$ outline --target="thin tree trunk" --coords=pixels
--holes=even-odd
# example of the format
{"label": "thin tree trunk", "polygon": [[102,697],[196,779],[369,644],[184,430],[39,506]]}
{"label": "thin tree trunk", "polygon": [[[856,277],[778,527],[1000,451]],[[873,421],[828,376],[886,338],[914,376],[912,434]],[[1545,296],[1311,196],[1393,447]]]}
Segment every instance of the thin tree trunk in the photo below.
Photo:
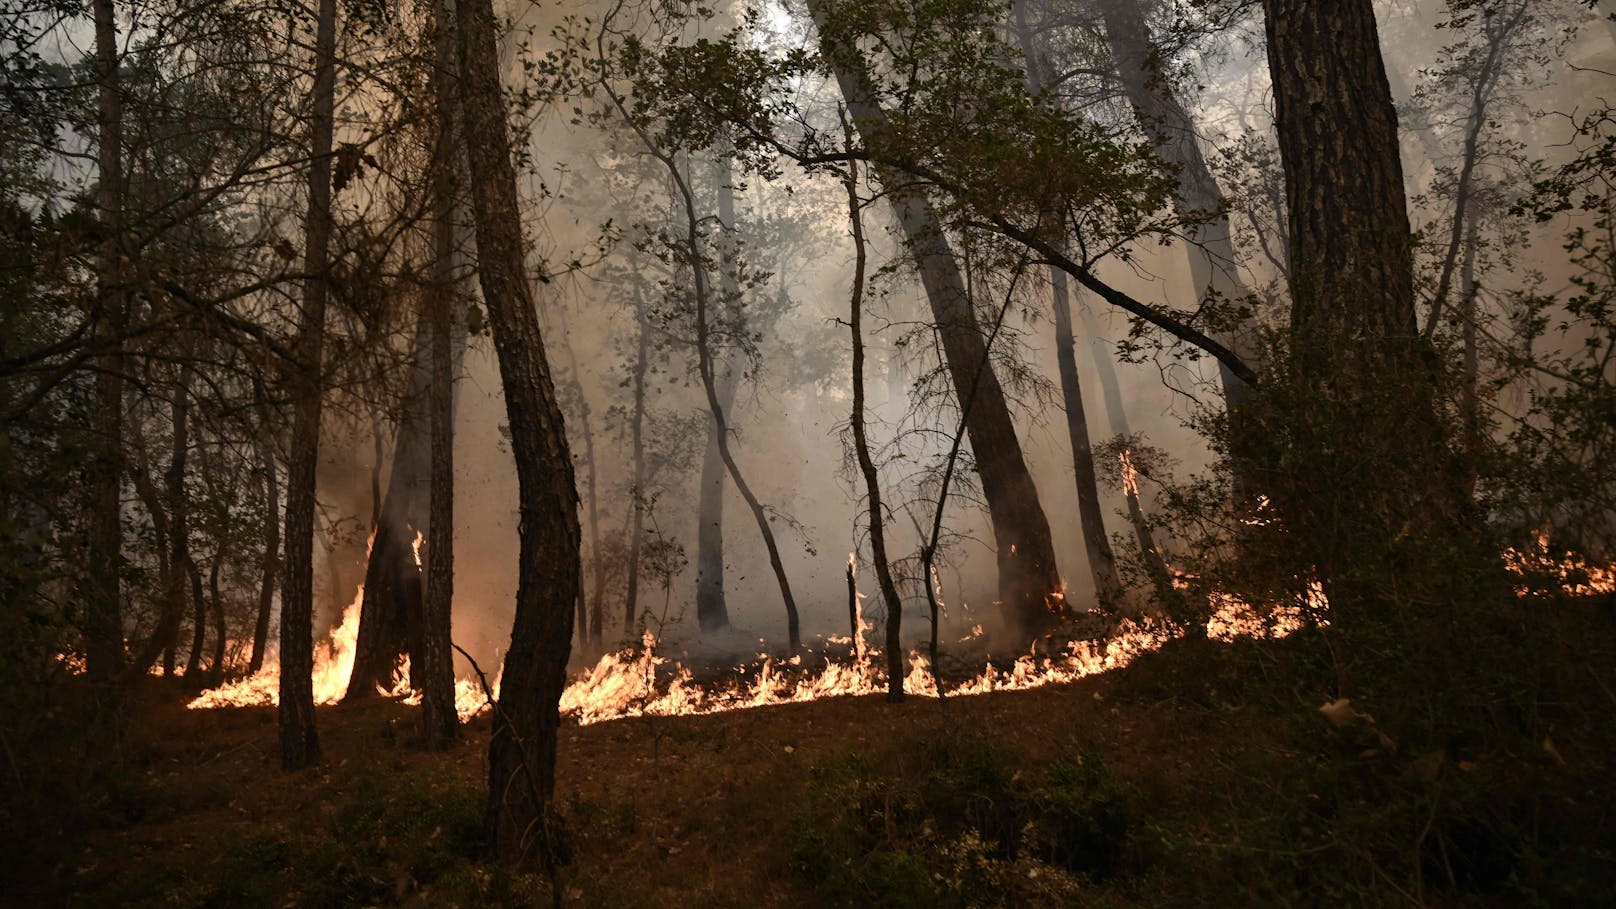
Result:
{"label": "thin tree trunk", "polygon": [[1488,123],[1490,102],[1511,38],[1525,17],[1528,5],[1522,1],[1513,9],[1497,11],[1496,16],[1486,17],[1488,46],[1486,55],[1471,87],[1471,103],[1467,118],[1459,173],[1454,192],[1454,211],[1448,234],[1448,241],[1424,334],[1431,337],[1441,321],[1467,231],[1472,219],[1469,212],[1474,192],[1475,171],[1480,162],[1480,145],[1482,134]]}
{"label": "thin tree trunk", "polygon": [[[698,625],[704,631],[726,627],[729,623],[724,590],[725,570],[723,517],[727,471],[720,448],[718,421],[710,412],[708,437],[700,480],[698,512],[697,592],[696,596]],[[737,368],[732,365],[725,368],[719,379],[718,394],[719,407],[726,413],[731,413],[739,382]]]}
{"label": "thin tree trunk", "polygon": [[[279,566],[280,526],[280,497],[275,456],[272,443],[261,436],[258,441],[260,465],[264,480],[265,505],[263,555],[258,603],[248,675],[256,674],[263,666]],[[268,434],[270,424],[266,418],[259,432]],[[267,418],[267,408],[261,403],[261,410]],[[262,388],[260,384],[259,393],[262,402]]]}
{"label": "thin tree trunk", "polygon": [[571,641],[574,603],[580,590],[578,496],[562,417],[529,289],[514,169],[497,56],[492,0],[465,0],[459,16],[462,117],[468,155],[481,283],[491,322],[505,396],[519,485],[520,537],[517,600],[510,648],[506,657],[489,750],[490,793],[485,835],[490,853],[512,866],[538,860],[552,872],[561,834],[553,798],[559,707]]}
{"label": "thin tree trunk", "polygon": [[572,345],[564,307],[557,307],[560,333],[563,339],[569,363],[569,384],[578,403],[579,433],[583,442],[587,481],[585,488],[585,497],[588,514],[592,582],[587,604],[581,599],[578,619],[581,644],[600,645],[603,632],[604,566],[600,546],[598,492],[598,466],[596,461],[591,412],[581,381],[581,373],[575,349]]}
{"label": "thin tree trunk", "polygon": [[88,674],[95,679],[110,679],[122,669],[124,654],[121,611],[121,485],[123,448],[122,375],[124,367],[121,336],[127,316],[121,265],[121,237],[124,199],[121,152],[121,105],[116,23],[113,0],[93,0],[98,90],[98,207],[104,235],[97,252],[96,334],[107,352],[98,357],[94,396],[96,453],[89,480],[87,544],[88,595],[86,599],[85,644]]}
{"label": "thin tree trunk", "polygon": [[630,520],[624,631],[626,637],[631,637],[638,613],[638,596],[644,513],[646,497],[645,483],[646,479],[643,427],[645,414],[646,380],[649,357],[649,334],[642,292],[641,277],[637,271],[633,274],[636,329],[636,357],[633,378],[633,412],[631,429],[633,458],[632,510]]}
{"label": "thin tree trunk", "polygon": [[323,389],[323,359],[330,238],[332,232],[331,181],[334,117],[336,0],[320,0],[316,25],[315,64],[311,125],[312,141],[306,217],[305,282],[296,346],[298,361],[295,376],[294,419],[289,463],[285,566],[280,627],[279,722],[282,767],[289,770],[311,766],[321,757],[315,725],[312,678],[313,658],[313,546],[316,481]]}
{"label": "thin tree trunk", "polygon": [[[729,445],[730,428],[726,414],[729,408],[721,401],[714,363],[710,317],[711,289],[701,253],[699,223],[693,195],[689,184],[670,158],[662,156],[678,187],[686,214],[686,247],[690,256],[694,280],[696,343],[698,354],[698,368],[713,421],[714,439],[720,456],[739,492],[751,511],[764,541],[770,564],[780,589],[787,617],[788,643],[793,656],[800,652],[801,644],[798,612],[767,513],[742,474]],[[733,263],[733,198],[730,194],[729,220],[720,209],[720,220],[727,252],[720,252]],[[720,205],[725,197],[721,186]],[[732,373],[739,371],[732,365]]]}
{"label": "thin tree trunk", "polygon": [[208,613],[201,570],[194,557],[188,555],[184,563],[185,573],[189,581],[192,603],[193,634],[183,677],[187,682],[201,682],[204,666],[202,659],[203,648],[206,640]]}
{"label": "thin tree trunk", "polygon": [[[1074,460],[1074,474],[1082,536],[1097,600],[1102,607],[1109,608],[1121,598],[1122,585],[1105,527],[1075,350],[1075,340],[1071,320],[1068,275],[1051,266],[1052,308],[1054,312],[1058,368],[1065,407],[1067,429]],[[1023,54],[1028,91],[1035,96],[1042,96],[1045,90],[1039,58],[1027,24],[1025,0],[1019,0],[1012,9]]]}
{"label": "thin tree trunk", "polygon": [[[1112,434],[1121,438],[1131,437],[1132,433],[1121,391],[1110,344],[1089,307],[1081,304],[1079,310],[1084,332],[1091,340],[1091,350],[1095,367],[1100,380],[1104,404]],[[1144,514],[1137,487],[1125,485],[1124,489],[1131,521],[1142,552],[1150,562],[1152,572],[1165,575],[1167,571]]]}
{"label": "thin tree trunk", "polygon": [[209,604],[213,623],[214,639],[209,669],[212,684],[217,685],[223,681],[225,674],[225,661],[228,630],[220,587],[220,575],[225,553],[225,543],[221,539],[209,572]]}
{"label": "thin tree trunk", "polygon": [[1479,307],[1479,290],[1475,276],[1478,236],[1478,218],[1471,217],[1467,225],[1464,256],[1460,274],[1463,327],[1463,381],[1461,391],[1461,404],[1466,460],[1466,491],[1473,493],[1480,469],[1484,440],[1480,407],[1478,331]]}
{"label": "thin tree trunk", "polygon": [[423,740],[428,750],[443,750],[454,738],[458,729],[452,650],[453,557],[454,553],[453,362],[452,318],[453,304],[454,204],[457,142],[454,125],[456,57],[447,0],[439,0],[436,20],[434,90],[439,129],[432,169],[434,283],[425,297],[431,337],[431,389],[430,402],[431,468],[426,588],[422,611],[419,682],[422,693]]}
{"label": "thin tree trunk", "polygon": [[[867,251],[855,167],[851,164],[845,183],[848,200],[849,221],[855,247],[855,267],[851,294],[849,327],[852,341],[852,404],[851,425],[859,467],[863,476],[868,504],[868,528],[872,561],[886,610],[885,644],[888,681],[887,700],[896,701],[903,699],[903,658],[901,642],[902,604],[892,574],[886,551],[884,526],[885,518],[878,472],[871,453],[865,425],[866,398],[864,373],[865,349],[862,332],[862,318],[867,262]],[[859,632],[853,566],[850,560],[848,571],[851,619],[856,653]]]}
{"label": "thin tree trunk", "polygon": [[[1024,458],[1002,386],[990,366],[980,378],[967,430],[994,530],[999,578],[999,598],[1013,626],[1030,639],[1065,615],[1062,588],[1047,520]],[[963,402],[970,393],[987,345],[945,232],[929,200],[911,186],[911,181],[887,167],[874,170],[897,214],[900,225],[926,291],[958,400]],[[821,29],[820,42],[830,61],[855,126],[867,141],[888,131],[887,114],[877,103],[859,51],[824,33],[825,0],[810,0],[808,8]]]}

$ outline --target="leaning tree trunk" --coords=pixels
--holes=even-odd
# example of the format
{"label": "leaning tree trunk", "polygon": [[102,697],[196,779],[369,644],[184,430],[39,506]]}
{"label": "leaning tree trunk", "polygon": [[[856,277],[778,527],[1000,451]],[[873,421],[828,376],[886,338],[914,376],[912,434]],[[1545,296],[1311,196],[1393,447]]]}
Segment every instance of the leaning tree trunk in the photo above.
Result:
{"label": "leaning tree trunk", "polygon": [[[888,701],[902,700],[904,675],[901,639],[902,604],[892,575],[885,544],[885,515],[882,502],[878,470],[871,453],[865,425],[865,386],[864,373],[865,351],[862,330],[862,321],[867,261],[861,202],[857,193],[857,169],[851,164],[845,183],[848,198],[849,221],[855,247],[855,265],[851,295],[849,327],[852,344],[852,411],[850,421],[858,464],[864,480],[868,505],[868,527],[872,561],[886,610],[886,650],[888,681]],[[855,653],[861,652],[857,614],[857,592],[853,582],[853,567],[850,561],[848,569]]]}
{"label": "leaning tree trunk", "polygon": [[489,755],[490,791],[485,836],[491,854],[509,864],[526,864],[536,859],[553,869],[560,832],[553,797],[559,710],[572,634],[572,608],[580,589],[578,496],[562,417],[529,288],[515,173],[500,80],[492,0],[465,0],[459,20],[463,134],[478,138],[467,143],[480,278],[498,357],[519,484],[520,541],[515,619],[493,723]]}
{"label": "leaning tree trunk", "polygon": [[454,739],[458,727],[452,652],[454,477],[453,448],[453,359],[452,318],[455,288],[453,270],[455,197],[454,182],[458,160],[454,114],[456,89],[454,40],[446,0],[440,0],[436,16],[434,89],[438,131],[431,177],[433,215],[434,267],[433,284],[426,295],[427,319],[431,335],[431,391],[430,398],[431,468],[426,587],[422,610],[418,678],[422,694],[423,739],[428,750],[442,750]]}
{"label": "leaning tree trunk", "polygon": [[[1124,91],[1158,158],[1177,169],[1179,202],[1186,214],[1206,219],[1192,228],[1186,248],[1192,279],[1199,295],[1217,297],[1227,302],[1244,299],[1250,293],[1233,274],[1235,262],[1229,219],[1223,211],[1223,195],[1198,143],[1194,121],[1173,90],[1148,27],[1141,0],[1099,0],[1109,44]],[[1220,373],[1231,415],[1251,395],[1251,387],[1220,362]],[[1250,329],[1243,325],[1229,345],[1249,362],[1251,347],[1244,336]]]}
{"label": "leaning tree trunk", "polygon": [[[999,579],[999,598],[1012,624],[1030,639],[1066,614],[1049,525],[1025,461],[1001,383],[990,366],[981,374],[966,428],[994,531]],[[962,403],[969,395],[986,350],[985,339],[942,224],[929,200],[912,186],[912,181],[888,167],[875,167],[876,176],[886,190],[924,285],[957,397]],[[823,31],[828,11],[826,0],[809,0],[809,9],[821,29],[820,39],[855,125],[867,143],[877,142],[888,130],[887,115],[873,95],[865,63],[856,46]]]}
{"label": "leaning tree trunk", "polygon": [[88,591],[84,634],[88,675],[107,680],[120,671],[123,661],[120,577],[121,545],[121,485],[123,448],[122,382],[123,364],[122,335],[127,315],[121,264],[121,238],[124,198],[121,153],[121,103],[116,24],[113,0],[93,0],[98,91],[98,206],[103,233],[96,256],[97,286],[95,333],[105,352],[98,357],[94,396],[95,455],[89,473],[87,548]]}
{"label": "leaning tree trunk", "polygon": [[288,770],[311,766],[321,757],[315,725],[312,677],[313,659],[313,547],[316,481],[322,401],[323,356],[330,240],[332,231],[331,182],[334,117],[336,0],[320,0],[316,28],[316,64],[312,103],[312,142],[305,230],[306,242],[304,291],[296,344],[297,363],[294,373],[294,418],[289,462],[285,565],[280,630],[279,724],[282,767]]}

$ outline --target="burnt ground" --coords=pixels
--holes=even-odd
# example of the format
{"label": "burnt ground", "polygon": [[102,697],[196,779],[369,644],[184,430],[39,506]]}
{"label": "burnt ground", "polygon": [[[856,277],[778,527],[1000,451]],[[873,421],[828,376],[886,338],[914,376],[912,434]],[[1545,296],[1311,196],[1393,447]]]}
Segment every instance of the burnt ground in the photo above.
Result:
{"label": "burnt ground", "polygon": [[[557,788],[572,851],[559,888],[566,905],[704,906],[901,905],[912,888],[918,905],[1147,905],[1378,902],[1374,862],[1360,876],[1367,892],[1348,899],[1308,869],[1351,856],[1333,834],[1299,842],[1290,831],[1314,833],[1306,813],[1320,798],[1321,762],[1369,762],[1354,731],[1333,729],[1317,712],[1323,693],[1266,686],[1268,659],[1256,648],[1180,641],[1122,671],[1038,690],[890,704],[878,697],[835,699],[694,717],[628,719],[562,730]],[[19,905],[120,906],[480,905],[545,903],[548,891],[536,877],[506,874],[479,861],[488,718],[474,720],[450,753],[424,754],[412,741],[413,708],[388,700],[318,709],[323,765],[290,775],[278,770],[273,709],[185,711],[183,697],[154,685],[132,709],[115,781],[85,829],[57,832],[53,846],[18,869],[5,898]],[[1056,808],[1070,836],[1096,835],[1128,845],[1099,864],[1036,852],[1035,833]],[[972,852],[960,818],[986,829],[993,817],[1011,817],[1010,839]],[[1082,792],[1049,787],[1074,760],[1086,769]],[[1509,892],[1495,888],[1479,897],[1484,904],[1510,905]],[[1037,809],[1005,816],[995,799]],[[926,887],[948,899],[919,899]]]}

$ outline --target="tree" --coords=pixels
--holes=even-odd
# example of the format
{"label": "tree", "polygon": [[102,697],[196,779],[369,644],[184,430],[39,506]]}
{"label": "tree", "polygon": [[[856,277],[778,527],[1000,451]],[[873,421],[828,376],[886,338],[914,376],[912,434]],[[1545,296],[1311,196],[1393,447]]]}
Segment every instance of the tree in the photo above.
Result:
{"label": "tree", "polygon": [[492,0],[467,0],[458,10],[461,118],[464,135],[479,137],[466,144],[481,284],[493,331],[518,478],[520,526],[517,602],[510,647],[506,655],[489,750],[490,786],[485,835],[490,853],[511,865],[538,860],[548,869],[555,860],[560,830],[553,804],[558,712],[573,629],[573,606],[579,595],[581,534],[577,514],[579,503],[563,421],[529,288],[512,152],[499,74]]}
{"label": "tree", "polygon": [[335,84],[336,0],[320,0],[316,22],[315,75],[311,101],[311,147],[305,227],[305,274],[296,343],[298,360],[292,380],[295,389],[286,514],[286,546],[280,629],[279,721],[282,767],[290,771],[317,763],[320,753],[314,719],[312,630],[314,512],[322,398],[322,373],[330,241],[332,232],[331,190]]}
{"label": "tree", "polygon": [[435,64],[432,83],[437,119],[437,132],[431,169],[433,233],[433,285],[423,297],[430,334],[431,386],[430,402],[431,470],[425,595],[422,608],[418,679],[422,693],[422,721],[426,748],[441,751],[454,737],[458,728],[452,650],[454,523],[453,391],[454,375],[452,327],[454,305],[455,179],[459,161],[455,131],[456,59],[449,0],[439,0],[434,27]]}
{"label": "tree", "polygon": [[[1415,324],[1413,244],[1404,194],[1396,115],[1381,57],[1370,0],[1317,4],[1291,0],[1265,0],[1268,52],[1286,186],[1292,261],[1289,395],[1272,394],[1260,476],[1300,547],[1301,559],[1323,582],[1333,608],[1333,621],[1349,629],[1394,619],[1412,621],[1416,617],[1395,608],[1417,597],[1426,602],[1421,615],[1436,616],[1434,604],[1461,602],[1466,585],[1483,582],[1497,557],[1483,554],[1462,471],[1455,468],[1436,398],[1437,368]],[[1467,566],[1450,575],[1440,567]]]}
{"label": "tree", "polygon": [[113,0],[94,0],[95,54],[98,88],[98,152],[99,185],[97,199],[103,234],[97,253],[97,296],[94,323],[102,353],[98,358],[95,388],[95,429],[99,436],[89,492],[87,564],[89,575],[85,629],[88,671],[94,678],[111,678],[123,665],[120,569],[122,546],[121,507],[123,426],[122,339],[127,317],[121,264],[124,191],[121,130],[122,121],[116,20]]}
{"label": "tree", "polygon": [[[1070,444],[1072,449],[1081,528],[1088,562],[1099,604],[1109,607],[1120,599],[1122,587],[1101,512],[1094,460],[1076,357],[1068,275],[1052,265],[1050,270],[1058,365]],[[1025,0],[1018,0],[1014,8],[1015,26],[1025,61],[1028,90],[1034,97],[1043,96],[1045,89],[1041,67],[1027,22]]]}
{"label": "tree", "polygon": [[[1012,623],[1026,636],[1036,636],[1064,611],[1062,588],[1047,521],[1023,456],[1002,386],[990,366],[983,371],[977,388],[977,364],[986,361],[986,343],[943,226],[932,204],[897,168],[877,163],[873,169],[895,211],[927,295],[958,401],[973,398],[967,430],[994,530],[1001,602]],[[881,106],[854,35],[845,26],[844,6],[825,0],[810,0],[807,6],[819,29],[821,51],[831,66],[854,126],[867,141],[888,131],[887,113]]]}
{"label": "tree", "polygon": [[[865,424],[865,388],[864,373],[865,351],[862,326],[867,258],[862,211],[863,204],[858,193],[856,164],[850,163],[844,182],[848,200],[849,222],[855,249],[855,263],[849,310],[849,329],[852,346],[852,410],[850,421],[859,469],[864,481],[868,508],[868,529],[871,557],[886,610],[885,630],[889,701],[903,698],[903,659],[901,641],[902,604],[892,574],[885,543],[885,519],[878,469],[872,457]],[[848,575],[855,615],[852,633],[856,638],[861,632],[856,623],[856,589],[853,585],[853,567],[850,561]]]}

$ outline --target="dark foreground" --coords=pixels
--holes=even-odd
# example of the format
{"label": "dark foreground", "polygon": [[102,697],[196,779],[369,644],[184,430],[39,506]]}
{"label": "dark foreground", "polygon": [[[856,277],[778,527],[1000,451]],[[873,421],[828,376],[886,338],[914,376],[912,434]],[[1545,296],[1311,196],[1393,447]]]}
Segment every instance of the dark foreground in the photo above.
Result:
{"label": "dark foreground", "polygon": [[[1609,753],[1591,753],[1600,737],[1572,733],[1514,753],[1406,752],[1361,717],[1334,724],[1317,709],[1327,695],[1274,670],[1277,644],[1180,642],[1119,672],[1059,688],[893,705],[876,698],[841,699],[702,717],[634,719],[563,730],[558,784],[573,851],[560,888],[566,906],[807,906],[1597,905],[1615,883]],[[465,906],[546,904],[550,890],[534,878],[503,873],[478,861],[487,718],[473,722],[453,752],[431,756],[413,745],[414,709],[392,701],[320,709],[324,766],[286,775],[277,769],[273,710],[185,711],[182,696],[154,687],[124,709],[126,733],[80,785],[61,790],[62,808],[9,851],[5,901],[18,905],[125,906]]]}

